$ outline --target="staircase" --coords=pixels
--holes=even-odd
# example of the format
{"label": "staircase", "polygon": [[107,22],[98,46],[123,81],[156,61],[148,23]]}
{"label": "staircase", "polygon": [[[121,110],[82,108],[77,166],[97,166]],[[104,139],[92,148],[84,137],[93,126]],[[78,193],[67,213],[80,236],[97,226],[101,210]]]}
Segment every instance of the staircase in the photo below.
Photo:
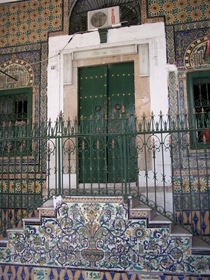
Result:
{"label": "staircase", "polygon": [[[129,273],[145,275],[169,275],[203,275],[204,279],[210,275],[209,265],[210,261],[210,246],[184,229],[174,224],[166,218],[158,214],[150,208],[131,198],[125,203],[123,197],[65,197],[56,205],[54,200],[49,200],[38,209],[39,213],[38,217],[23,219],[23,227],[7,230],[8,237],[0,240],[0,251],[2,256],[0,260],[0,265],[6,265],[8,261],[14,265],[24,265],[35,267],[40,267],[44,266],[51,270],[54,268],[59,269],[64,268],[97,271],[118,271],[122,273]],[[154,279],[152,278],[139,278],[143,279]]]}
{"label": "staircase", "polygon": [[210,247],[206,242],[199,238],[195,236],[194,236],[188,231],[182,227],[176,224],[173,224],[170,220],[163,216],[159,214],[148,206],[143,204],[137,200],[132,198],[130,206],[130,218],[142,218],[146,217],[147,219],[147,227],[150,228],[159,227],[163,228],[164,227],[168,227],[170,231],[170,236],[173,237],[188,237],[190,241],[190,246],[191,254],[204,255],[210,255]]}

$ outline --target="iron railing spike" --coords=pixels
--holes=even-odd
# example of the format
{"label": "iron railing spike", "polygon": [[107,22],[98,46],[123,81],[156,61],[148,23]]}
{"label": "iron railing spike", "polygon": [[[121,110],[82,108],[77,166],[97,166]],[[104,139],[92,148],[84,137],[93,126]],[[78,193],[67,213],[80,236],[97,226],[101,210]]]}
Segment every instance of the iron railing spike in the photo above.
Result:
{"label": "iron railing spike", "polygon": [[[196,195],[208,195],[206,183],[208,176],[208,155],[207,150],[210,144],[206,135],[201,133],[206,129],[201,125],[195,126],[199,113],[188,119],[188,113],[169,113],[165,116],[161,110],[160,115],[156,117],[152,111],[150,115],[143,114],[140,118],[131,114],[128,119],[126,114],[122,114],[122,118],[111,119],[108,126],[102,117],[84,118],[84,122],[80,119],[78,130],[78,121],[68,117],[66,121],[62,112],[54,123],[49,119],[47,123],[35,123],[31,124],[22,122],[3,122],[0,128],[0,153],[3,164],[1,170],[2,180],[16,168],[15,173],[22,177],[28,174],[36,176],[31,179],[34,183],[50,182],[46,193],[51,193],[52,183],[55,194],[59,190],[55,189],[60,186],[59,192],[64,195],[73,194],[93,194],[94,188],[86,190],[85,177],[93,185],[97,180],[97,195],[102,195],[101,182],[106,178],[112,176],[114,183],[123,178],[122,184],[123,188],[118,190],[118,183],[114,194],[132,195],[136,191],[135,198],[144,200],[144,202],[174,221],[180,221],[177,212],[173,213],[169,211],[168,206],[165,202],[168,185],[170,181],[172,195],[177,196],[181,199],[196,190]],[[145,187],[145,199],[139,191],[141,184]],[[170,159],[172,169],[172,173],[168,174],[167,164]],[[109,187],[102,193],[108,195],[115,188]],[[132,170],[136,174],[134,180],[136,184],[132,185],[131,176]],[[209,126],[209,118],[201,119],[204,125]],[[154,190],[154,199],[149,198],[149,191]],[[12,195],[8,184],[6,185],[8,196]],[[162,198],[161,205],[157,198],[161,192]],[[25,199],[34,193],[30,192],[21,199]],[[199,117],[206,116],[206,112],[202,111]],[[71,181],[76,180],[76,188],[72,185]],[[104,175],[103,180],[99,180],[102,173]],[[125,184],[132,186],[125,189]],[[7,178],[8,182],[12,182],[11,178]],[[183,200],[179,204],[185,206]],[[78,177],[83,183],[78,183]],[[197,214],[203,209],[198,209]],[[28,206],[31,201],[26,202]],[[33,129],[30,133],[28,129]],[[195,180],[191,180],[192,175]],[[202,237],[202,232],[198,233]],[[181,212],[185,211],[184,207]],[[193,211],[193,208],[188,210]]]}

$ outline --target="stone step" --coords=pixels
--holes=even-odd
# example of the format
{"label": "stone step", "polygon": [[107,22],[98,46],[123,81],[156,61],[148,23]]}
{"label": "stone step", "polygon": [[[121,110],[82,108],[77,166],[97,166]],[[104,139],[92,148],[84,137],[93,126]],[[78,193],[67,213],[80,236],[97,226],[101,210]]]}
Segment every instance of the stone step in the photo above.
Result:
{"label": "stone step", "polygon": [[142,204],[138,204],[132,207],[133,210],[138,210],[147,211],[151,212],[152,210],[149,206]]}
{"label": "stone step", "polygon": [[159,214],[153,210],[147,205],[140,203],[136,200],[130,204],[134,207],[133,208],[129,210],[132,212],[132,216],[134,217],[136,212],[138,217],[142,217],[140,213],[147,212],[148,216],[144,218],[148,218],[148,227],[169,227],[170,231],[170,236],[173,237],[189,237],[190,239],[191,246],[189,249],[191,250],[191,254],[200,255],[210,255],[210,245],[203,240],[197,237],[193,236],[194,235],[181,226],[176,224],[174,224],[166,217]]}
{"label": "stone step", "polygon": [[45,202],[44,203],[40,208],[50,207],[54,208],[54,206],[53,199],[50,199]]}
{"label": "stone step", "polygon": [[42,207],[38,207],[37,210],[41,211],[46,210],[54,210],[56,209],[52,206],[40,206]]}
{"label": "stone step", "polygon": [[47,201],[40,207],[36,209],[40,212],[39,213],[40,217],[56,217],[56,209],[53,199],[51,199]]}
{"label": "stone step", "polygon": [[[195,237],[181,226],[172,224],[172,222],[166,217],[157,213],[148,206],[141,203],[137,203],[135,200],[135,203],[131,202],[130,206],[133,206],[129,210],[131,218],[139,219],[146,218],[148,222],[147,221],[148,228],[169,228],[171,237],[189,237],[191,246],[190,247],[192,254],[206,255],[210,255],[210,246],[205,242],[200,239]],[[41,225],[41,217],[56,217],[56,212],[55,205],[53,200],[49,200],[43,204],[44,205],[40,207],[36,210],[39,210],[39,217],[27,218],[23,218],[23,228],[15,228],[7,230],[7,233],[15,232],[18,233],[23,233],[26,225]],[[0,247],[6,247],[8,242],[8,238],[2,238],[0,241]]]}
{"label": "stone step", "polygon": [[8,238],[6,236],[5,238],[1,238],[0,241],[0,247],[7,247],[8,242]]}
{"label": "stone step", "polygon": [[147,205],[141,203],[137,203],[135,199],[134,204],[132,201],[131,205],[132,207],[130,210],[132,214],[131,216],[134,217],[136,213],[136,218],[140,218],[141,216],[141,212],[143,213],[142,217],[148,218],[148,222],[149,226],[155,225],[153,226],[161,225],[166,226],[166,225],[170,226],[172,223],[170,220],[162,215],[158,214],[157,212],[153,210]]}
{"label": "stone step", "polygon": [[176,237],[190,237],[190,239],[193,235],[185,229],[178,225],[173,225],[172,224],[171,233],[170,235]]}
{"label": "stone step", "polygon": [[137,217],[142,217],[140,213],[143,212],[147,213],[147,217],[146,215],[145,218],[148,218],[148,226],[151,227],[163,226],[164,227],[169,227],[171,232],[171,236],[179,236],[192,237],[192,234],[190,233],[186,230],[181,227],[182,226],[175,225],[166,217],[162,215],[157,213],[156,211],[152,210],[149,206],[142,203],[136,200],[134,200],[134,204],[132,201],[131,205],[134,207],[129,211],[133,212],[132,217],[136,216],[135,215],[135,213],[137,213]]}
{"label": "stone step", "polygon": [[159,214],[157,214],[153,216],[149,222],[149,224],[164,225],[171,225],[172,223],[168,218],[163,216]]}
{"label": "stone step", "polygon": [[191,253],[197,255],[210,255],[210,245],[208,244],[204,241],[197,237],[193,236],[192,239]]}
{"label": "stone step", "polygon": [[22,227],[18,227],[20,228],[12,228],[7,230],[7,237],[4,237],[0,238],[0,248],[3,247],[7,247],[7,246],[9,239],[8,237],[9,233],[24,233],[24,228]]}
{"label": "stone step", "polygon": [[26,218],[22,219],[23,223],[23,227],[24,229],[26,225],[40,225],[41,223],[41,218],[39,217],[37,218]]}
{"label": "stone step", "polygon": [[15,233],[13,232],[19,233],[23,233],[24,232],[24,228],[22,227],[18,227],[20,228],[12,228],[7,230],[7,233]]}

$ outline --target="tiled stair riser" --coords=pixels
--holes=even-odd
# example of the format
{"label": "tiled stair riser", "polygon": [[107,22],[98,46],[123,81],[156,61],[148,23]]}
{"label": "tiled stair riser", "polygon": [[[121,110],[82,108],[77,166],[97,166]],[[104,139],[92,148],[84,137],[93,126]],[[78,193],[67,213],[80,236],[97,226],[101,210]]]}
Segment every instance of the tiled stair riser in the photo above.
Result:
{"label": "tiled stair riser", "polygon": [[61,268],[38,268],[30,266],[4,265],[0,267],[0,275],[1,279],[13,279],[17,280],[22,279],[27,280],[31,279],[54,280],[59,280],[63,279],[68,280],[87,280],[91,278],[98,280],[120,280],[118,279],[127,280],[209,280],[210,278],[205,276],[198,276],[168,275],[163,275],[145,274],[129,272],[113,272],[95,271],[97,272],[92,271],[80,270]]}
{"label": "tiled stair riser", "polygon": [[[41,225],[26,225],[25,232],[21,233],[10,232],[9,236],[9,240],[7,248],[0,248],[0,261],[3,267],[7,266],[9,262],[15,265],[41,266],[51,270],[54,268],[58,270],[64,267],[75,270],[80,269],[85,270],[89,269],[93,271],[98,270],[102,273],[105,271],[134,272],[139,275],[154,273],[161,279],[171,280],[176,278],[168,278],[167,274],[183,274],[202,275],[209,275],[210,256],[190,255],[190,237],[175,237],[170,236],[169,228],[147,228],[147,219],[140,217],[135,219],[134,211],[131,219],[128,219],[129,210],[126,204],[122,202],[100,202],[95,201],[79,202],[71,201],[63,202],[57,209],[57,217],[43,217]],[[188,279],[186,277],[176,279]]]}

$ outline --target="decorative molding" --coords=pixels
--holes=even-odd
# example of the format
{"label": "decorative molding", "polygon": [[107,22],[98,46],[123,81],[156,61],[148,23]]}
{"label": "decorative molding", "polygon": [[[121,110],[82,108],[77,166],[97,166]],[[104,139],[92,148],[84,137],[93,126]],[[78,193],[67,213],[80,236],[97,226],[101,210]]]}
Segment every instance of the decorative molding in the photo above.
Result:
{"label": "decorative molding", "polygon": [[205,37],[198,38],[192,42],[190,44],[186,50],[184,56],[185,67],[188,69],[197,69],[204,68],[204,69],[210,66],[210,61],[208,57],[208,61],[205,57],[206,48],[208,36],[203,36]]}
{"label": "decorative molding", "polygon": [[[1,68],[2,72],[0,72],[0,89],[22,88],[25,87],[32,87],[34,83],[34,73],[32,67],[26,61],[18,59],[13,59],[8,61],[1,65],[0,66],[0,70]],[[17,80],[15,80],[8,76],[9,75],[16,79]]]}

